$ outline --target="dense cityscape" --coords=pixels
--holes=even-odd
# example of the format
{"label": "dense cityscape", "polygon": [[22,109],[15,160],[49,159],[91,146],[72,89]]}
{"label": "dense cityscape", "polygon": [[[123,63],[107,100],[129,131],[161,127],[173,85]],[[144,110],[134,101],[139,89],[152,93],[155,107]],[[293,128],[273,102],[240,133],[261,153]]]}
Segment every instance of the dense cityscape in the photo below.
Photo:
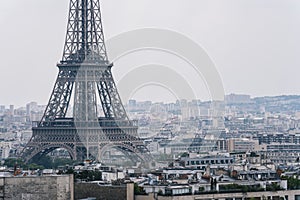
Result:
{"label": "dense cityscape", "polygon": [[[119,29],[110,40],[105,40],[99,0],[70,0],[66,34],[62,57],[56,64],[58,73],[48,102],[28,102],[25,106],[1,105],[16,99],[26,103],[28,99],[42,99],[38,87],[28,89],[27,83],[37,86],[44,80],[34,78],[46,78],[50,72],[44,69],[51,62],[41,55],[48,55],[58,37],[52,34],[50,25],[60,15],[58,7],[48,16],[51,23],[42,20],[41,10],[45,12],[54,8],[53,0],[35,7],[39,1],[21,4],[19,11],[14,4],[4,4],[3,11],[10,5],[9,12],[0,12],[0,16],[6,16],[0,38],[2,61],[4,76],[0,76],[2,97],[9,97],[0,100],[0,199],[7,200],[246,200],[300,200],[300,96],[296,81],[298,72],[290,73],[299,65],[298,52],[295,53],[297,29],[296,3],[275,1],[255,1],[231,2],[193,1],[187,2],[163,1],[158,5],[153,3],[138,1],[111,3],[111,10],[107,8],[108,24],[117,19]],[[223,94],[227,91],[242,91],[249,94]],[[42,43],[43,50],[32,45]],[[131,31],[127,32],[123,25],[129,25]],[[28,67],[30,62],[34,63],[33,69]],[[42,38],[36,37],[35,32],[39,32]],[[157,97],[164,100],[160,102],[154,101]],[[37,25],[32,21],[41,18]],[[211,49],[204,41],[210,41]],[[121,73],[115,76],[113,69]],[[150,18],[143,21],[142,15]],[[176,101],[167,101],[170,96]],[[160,29],[153,27],[161,23]],[[114,69],[114,64],[122,66]],[[154,4],[155,12],[150,9]],[[32,7],[37,14],[31,13]],[[134,68],[125,68],[129,64]],[[189,28],[190,32],[181,31]]]}
{"label": "dense cityscape", "polygon": [[242,199],[246,192],[250,192],[247,197],[256,198],[263,195],[266,197],[270,196],[274,199],[281,199],[291,195],[298,196],[300,185],[299,175],[300,157],[300,102],[300,96],[285,96],[252,98],[248,95],[231,94],[226,96],[224,102],[203,102],[199,100],[179,100],[173,103],[155,103],[150,101],[142,102],[131,100],[125,106],[131,119],[138,120],[138,133],[153,156],[155,168],[146,172],[136,163],[130,163],[124,155],[111,153],[109,157],[101,163],[90,160],[80,163],[72,161],[66,150],[58,149],[49,154],[47,159],[42,160],[38,163],[26,165],[19,160],[18,156],[31,138],[32,132],[31,127],[42,117],[45,106],[32,101],[21,108],[15,108],[14,105],[0,106],[1,170],[4,176],[33,176],[55,174],[75,174],[74,181],[80,183],[85,182],[96,183],[104,187],[132,182],[134,183],[134,191],[138,199],[142,199],[146,194],[164,197],[176,195],[204,195],[202,199],[213,197],[230,199],[233,195],[237,195],[234,199]]}

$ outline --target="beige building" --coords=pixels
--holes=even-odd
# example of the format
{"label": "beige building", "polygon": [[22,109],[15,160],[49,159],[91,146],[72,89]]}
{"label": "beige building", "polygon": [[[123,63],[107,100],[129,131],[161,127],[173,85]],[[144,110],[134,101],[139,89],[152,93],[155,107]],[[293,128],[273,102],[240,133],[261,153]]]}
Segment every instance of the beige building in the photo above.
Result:
{"label": "beige building", "polygon": [[229,139],[228,142],[227,149],[228,147],[228,152],[240,152],[255,151],[259,151],[260,149],[259,142],[258,140],[254,140],[246,138],[231,138],[233,139]]}
{"label": "beige building", "polygon": [[245,193],[239,192],[235,193],[222,193],[194,195],[174,196],[161,196],[157,195],[157,193],[154,194],[152,193],[148,195],[137,195],[135,196],[135,200],[270,200],[296,200],[300,199],[300,190],[285,190],[283,191],[273,191],[253,192],[249,192]]}

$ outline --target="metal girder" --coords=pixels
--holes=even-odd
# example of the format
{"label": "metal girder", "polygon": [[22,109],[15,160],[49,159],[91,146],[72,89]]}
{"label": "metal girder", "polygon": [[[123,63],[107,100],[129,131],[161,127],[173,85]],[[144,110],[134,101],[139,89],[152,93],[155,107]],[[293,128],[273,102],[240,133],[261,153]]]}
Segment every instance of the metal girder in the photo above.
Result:
{"label": "metal girder", "polygon": [[[44,114],[40,122],[37,127],[33,128],[33,135],[22,153],[23,158],[27,161],[34,157],[46,154],[57,148],[65,148],[70,154],[73,159],[79,159],[84,152],[89,156],[89,150],[91,149],[95,152],[100,152],[103,146],[110,145],[116,146],[123,151],[127,151],[135,154],[146,162],[149,160],[150,156],[142,141],[137,136],[137,128],[133,122],[129,120],[116,87],[111,70],[112,64],[108,62],[101,19],[100,6],[99,0],[70,0],[70,10],[63,56],[61,61],[58,65],[59,71],[52,93]],[[67,113],[72,95],[74,99],[73,112],[73,117],[67,118]],[[100,99],[104,116],[102,119],[97,109],[97,98]]]}
{"label": "metal girder", "polygon": [[97,86],[98,86],[98,89],[103,109],[105,116],[109,118],[112,118],[129,120],[129,119],[124,108],[120,97],[114,82],[111,72],[111,68],[109,68],[103,72]]}
{"label": "metal girder", "polygon": [[101,19],[100,5],[99,0],[70,0],[70,9],[67,30],[64,52],[62,59],[62,63],[74,63],[89,62],[108,63],[107,54],[104,39],[103,29]]}
{"label": "metal girder", "polygon": [[96,95],[97,89],[96,91],[95,72],[94,70],[90,70],[83,67],[81,67],[78,72],[77,75],[75,83],[75,88],[74,107],[73,116],[75,121],[97,121],[98,119],[97,108]]}
{"label": "metal girder", "polygon": [[[72,158],[76,160],[80,154],[79,150],[92,148],[101,153],[108,147],[116,147],[123,151],[127,151],[136,154],[138,158],[142,161],[147,162],[151,160],[151,156],[144,145],[142,140],[136,137],[132,136],[130,132],[136,132],[136,128],[132,127],[128,128],[127,132],[117,127],[113,129],[104,127],[84,129],[84,128],[79,129],[75,127],[71,128],[59,128],[61,129],[53,128],[38,127],[33,129],[33,135],[31,139],[23,150],[22,157],[27,161],[35,157],[45,155],[57,148],[63,148],[67,150]],[[96,154],[94,157],[98,159]]]}
{"label": "metal girder", "polygon": [[[41,122],[45,121],[52,121],[57,118],[62,118],[66,117],[66,115],[68,108],[75,79],[77,72],[78,71],[72,70],[67,70],[63,69],[59,71],[59,72],[54,88],[44,114],[42,118]],[[39,124],[42,125],[41,123]]]}
{"label": "metal girder", "polygon": [[114,81],[112,75],[110,67],[109,69],[104,72],[103,75],[105,81],[106,79],[106,88],[108,92],[110,99],[110,107],[111,105],[113,110],[114,116],[112,116],[118,119],[128,119],[126,112],[122,103],[121,100],[120,96],[118,92]]}

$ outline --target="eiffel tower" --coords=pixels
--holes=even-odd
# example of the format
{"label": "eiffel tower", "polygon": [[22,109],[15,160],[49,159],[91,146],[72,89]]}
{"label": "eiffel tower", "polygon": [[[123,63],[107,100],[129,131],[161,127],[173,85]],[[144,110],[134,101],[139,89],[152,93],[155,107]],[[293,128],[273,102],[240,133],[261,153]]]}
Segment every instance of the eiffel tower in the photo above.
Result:
{"label": "eiffel tower", "polygon": [[[104,39],[99,0],[70,0],[70,7],[66,38],[62,60],[57,65],[59,71],[56,82],[49,101],[42,118],[32,130],[33,133],[31,138],[21,153],[22,158],[27,162],[31,160],[47,154],[58,148],[64,148],[73,160],[94,159],[100,161],[107,149],[116,148],[126,155],[146,163],[150,161],[151,157],[143,143],[137,136],[137,122],[129,119],[123,106],[112,75],[111,69],[113,65],[108,60]],[[68,107],[72,107],[72,117],[67,117]],[[97,106],[97,102],[101,102],[101,106]],[[73,102],[73,106],[69,105]]]}

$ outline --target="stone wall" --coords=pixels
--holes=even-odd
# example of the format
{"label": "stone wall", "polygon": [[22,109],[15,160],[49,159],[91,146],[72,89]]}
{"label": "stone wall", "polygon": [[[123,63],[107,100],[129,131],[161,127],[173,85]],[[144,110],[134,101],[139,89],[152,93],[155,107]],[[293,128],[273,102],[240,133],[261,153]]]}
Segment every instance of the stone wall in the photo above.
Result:
{"label": "stone wall", "polygon": [[11,200],[43,200],[47,199],[60,200],[74,200],[73,193],[74,195],[73,184],[73,175],[66,175],[62,176],[50,176],[28,177],[0,177],[0,199]]}
{"label": "stone wall", "polygon": [[127,186],[127,200],[134,200],[134,184],[132,183],[128,183]]}
{"label": "stone wall", "polygon": [[82,199],[90,197],[94,197],[98,200],[132,200],[134,199],[133,190],[133,184],[130,184],[118,186],[100,186],[96,183],[75,183],[74,187],[75,195],[75,200]]}

